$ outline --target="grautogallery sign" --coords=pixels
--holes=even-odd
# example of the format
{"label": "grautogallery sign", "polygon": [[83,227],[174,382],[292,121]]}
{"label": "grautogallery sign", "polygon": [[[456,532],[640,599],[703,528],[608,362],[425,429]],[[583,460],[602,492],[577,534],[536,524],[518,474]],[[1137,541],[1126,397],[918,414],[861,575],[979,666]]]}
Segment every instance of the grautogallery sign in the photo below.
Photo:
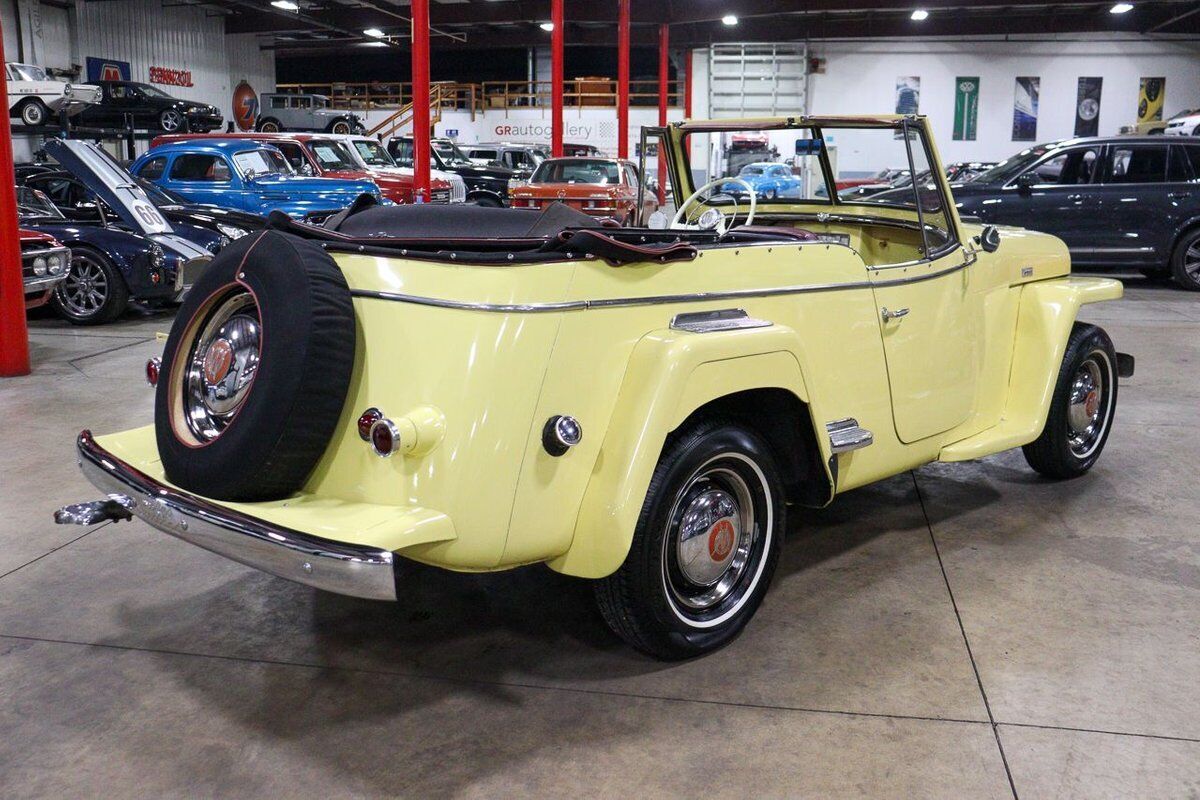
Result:
{"label": "grautogallery sign", "polygon": [[[617,135],[617,127],[615,121],[600,121],[564,122],[564,139],[577,143],[593,144],[600,147],[615,147]],[[551,139],[551,125],[549,120],[526,122],[508,122],[496,124],[493,128],[494,137],[501,140],[536,141],[541,142]]]}

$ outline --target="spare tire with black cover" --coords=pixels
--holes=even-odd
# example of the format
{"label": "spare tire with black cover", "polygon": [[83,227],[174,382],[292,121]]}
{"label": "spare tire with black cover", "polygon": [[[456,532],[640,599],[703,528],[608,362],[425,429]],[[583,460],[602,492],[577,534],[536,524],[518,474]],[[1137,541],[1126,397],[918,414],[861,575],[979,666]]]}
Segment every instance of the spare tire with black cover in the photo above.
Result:
{"label": "spare tire with black cover", "polygon": [[318,244],[284,233],[269,230],[237,240],[215,257],[184,300],[166,344],[157,388],[155,413],[157,444],[167,479],[185,490],[219,500],[260,501],[287,497],[301,489],[330,442],[348,393],[355,353],[355,320],[349,288],[337,264]]}

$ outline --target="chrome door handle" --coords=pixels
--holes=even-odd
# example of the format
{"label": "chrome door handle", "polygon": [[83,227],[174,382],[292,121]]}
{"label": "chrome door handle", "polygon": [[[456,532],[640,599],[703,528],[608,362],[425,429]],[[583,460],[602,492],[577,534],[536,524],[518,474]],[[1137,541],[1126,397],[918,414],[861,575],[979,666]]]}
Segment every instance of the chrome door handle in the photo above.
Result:
{"label": "chrome door handle", "polygon": [[893,310],[884,307],[881,312],[883,321],[887,322],[894,319],[898,319],[907,316],[910,312],[910,308],[901,308]]}

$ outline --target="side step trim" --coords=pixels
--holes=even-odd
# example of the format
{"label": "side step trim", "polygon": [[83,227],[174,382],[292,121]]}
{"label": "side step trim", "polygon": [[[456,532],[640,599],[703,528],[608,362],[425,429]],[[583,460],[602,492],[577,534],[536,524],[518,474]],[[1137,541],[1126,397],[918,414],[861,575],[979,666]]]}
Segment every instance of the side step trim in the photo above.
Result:
{"label": "side step trim", "polygon": [[873,444],[873,436],[872,432],[860,426],[855,418],[845,418],[826,423],[827,434],[830,440],[831,452],[837,454],[865,448]]}

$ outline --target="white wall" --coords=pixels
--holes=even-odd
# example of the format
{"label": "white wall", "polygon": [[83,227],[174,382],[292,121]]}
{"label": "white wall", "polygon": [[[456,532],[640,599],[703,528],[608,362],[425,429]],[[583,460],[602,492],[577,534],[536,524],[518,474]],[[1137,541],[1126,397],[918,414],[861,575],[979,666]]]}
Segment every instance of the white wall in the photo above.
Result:
{"label": "white wall", "polygon": [[[810,55],[826,58],[826,73],[810,75],[810,114],[892,113],[895,109],[895,81],[898,76],[921,76],[920,112],[931,118],[943,161],[1001,160],[1030,144],[1011,141],[1014,79],[1019,76],[1039,76],[1041,80],[1037,142],[1073,137],[1078,77],[1103,77],[1099,131],[1101,135],[1116,134],[1121,126],[1136,121],[1140,77],[1166,76],[1165,113],[1186,107],[1200,107],[1200,46],[1159,41],[1005,42],[888,41],[872,43],[812,42]],[[981,80],[977,141],[952,141],[956,76],[978,76]],[[852,158],[840,153],[842,173],[899,165],[874,161],[868,156]]]}

